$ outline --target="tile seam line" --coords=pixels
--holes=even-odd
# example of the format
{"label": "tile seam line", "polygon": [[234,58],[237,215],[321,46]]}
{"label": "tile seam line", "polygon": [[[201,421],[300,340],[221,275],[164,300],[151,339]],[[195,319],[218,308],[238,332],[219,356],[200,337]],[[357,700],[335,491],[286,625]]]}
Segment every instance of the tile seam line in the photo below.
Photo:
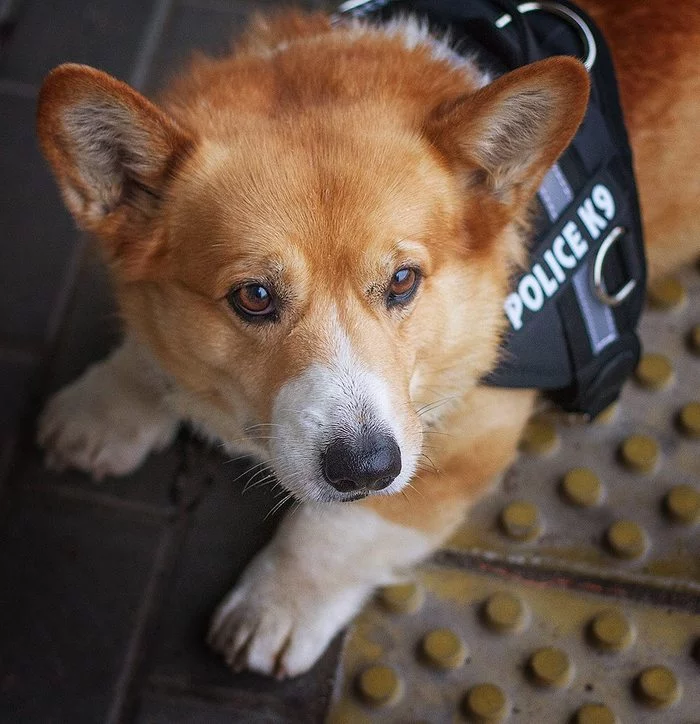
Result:
{"label": "tile seam line", "polygon": [[[149,678],[147,686],[148,692],[155,696],[160,696],[171,700],[182,699],[188,699],[194,702],[205,702],[223,707],[235,705],[240,706],[242,699],[244,703],[255,700],[265,704],[267,710],[279,715],[285,715],[288,711],[284,696],[278,696],[278,692],[273,689],[261,694],[250,689],[240,689],[230,688],[222,685],[187,682],[182,682],[167,675],[154,675]],[[324,704],[329,706],[333,694],[329,694],[327,702],[319,701],[317,710],[319,714],[324,714]],[[296,724],[295,720],[282,720],[292,722]],[[233,682],[235,675],[231,674]]]}
{"label": "tile seam line", "polygon": [[436,568],[455,568],[483,575],[489,575],[507,582],[546,586],[551,588],[632,601],[655,606],[668,606],[676,610],[696,614],[700,613],[700,587],[694,584],[689,588],[687,581],[675,582],[649,580],[648,576],[641,580],[634,580],[630,575],[624,578],[602,575],[598,573],[548,565],[516,562],[501,557],[485,556],[457,551],[443,550],[425,563]]}
{"label": "tile seam line", "polygon": [[139,49],[131,72],[129,76],[129,83],[139,91],[143,91],[147,80],[152,63],[159,46],[163,32],[173,6],[173,0],[156,0],[152,13],[140,42]]}
{"label": "tile seam line", "polygon": [[158,548],[151,567],[150,576],[140,603],[119,674],[113,689],[113,697],[105,719],[105,724],[123,724],[134,719],[141,689],[148,675],[146,668],[153,643],[152,639],[159,620],[163,595],[169,585],[183,546],[189,524],[188,515],[183,512],[173,521],[165,525]]}
{"label": "tile seam line", "polygon": [[74,233],[75,245],[67,262],[60,288],[56,293],[53,302],[53,307],[48,317],[44,335],[44,340],[41,346],[44,359],[54,354],[56,350],[59,337],[65,323],[70,305],[75,295],[79,272],[83,265],[90,248],[90,239],[89,235],[76,229]]}
{"label": "tile seam line", "polygon": [[18,486],[17,491],[36,494],[48,494],[60,499],[95,505],[127,514],[136,515],[144,515],[156,521],[167,520],[171,519],[176,510],[175,505],[163,506],[126,498],[121,498],[108,492],[87,490],[67,485],[47,483],[30,483],[23,486]]}

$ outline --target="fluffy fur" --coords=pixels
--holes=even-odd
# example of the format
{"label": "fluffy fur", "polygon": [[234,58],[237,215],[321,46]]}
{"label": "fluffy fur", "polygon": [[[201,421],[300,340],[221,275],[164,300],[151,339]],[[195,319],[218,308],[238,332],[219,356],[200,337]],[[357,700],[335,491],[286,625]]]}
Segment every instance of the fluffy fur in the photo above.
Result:
{"label": "fluffy fur", "polygon": [[[100,239],[129,334],[124,347],[49,402],[38,432],[53,464],[77,466],[96,475],[127,473],[149,452],[167,443],[182,418],[231,449],[242,449],[268,461],[283,486],[305,503],[252,564],[215,616],[209,640],[231,666],[290,676],[307,670],[373,589],[436,548],[513,458],[519,434],[532,409],[535,392],[483,388],[477,381],[497,360],[508,283],[523,254],[529,204],[543,176],[573,136],[586,106],[589,79],[574,59],[554,57],[492,81],[469,60],[460,59],[413,20],[376,30],[357,22],[333,25],[327,16],[290,13],[255,21],[233,55],[220,60],[196,59],[156,106],[119,81],[91,68],[67,64],[51,72],[41,92],[38,120],[40,142],[73,216]],[[700,119],[700,11],[693,2],[586,1],[611,39],[637,165],[652,273],[663,271],[698,252],[700,179],[694,133]],[[376,429],[390,432],[401,448],[401,472],[388,487],[356,503],[324,481],[321,460],[330,440]],[[236,315],[226,299],[231,288],[251,280],[273,289],[280,305],[277,322],[252,325]],[[385,293],[396,269],[420,268],[422,280],[414,298],[404,306],[387,307]]]}

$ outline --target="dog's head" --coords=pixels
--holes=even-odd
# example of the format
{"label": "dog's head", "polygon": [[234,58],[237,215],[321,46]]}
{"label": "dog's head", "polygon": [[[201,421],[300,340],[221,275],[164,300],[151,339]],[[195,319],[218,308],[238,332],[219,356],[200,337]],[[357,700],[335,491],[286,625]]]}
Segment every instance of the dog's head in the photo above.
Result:
{"label": "dog's head", "polygon": [[211,107],[170,116],[124,84],[94,69],[75,65],[60,66],[46,80],[39,103],[39,136],[68,206],[80,225],[96,234],[110,263],[124,316],[172,376],[206,409],[207,421],[233,446],[235,434],[256,440],[268,452],[279,481],[301,499],[350,500],[372,493],[393,493],[409,483],[420,461],[424,432],[496,362],[509,277],[518,261],[527,207],[546,171],[570,141],[586,106],[588,80],[577,61],[558,58],[531,65],[452,99],[412,96],[398,106],[389,100],[317,105],[285,101],[286,108],[263,113],[227,111],[219,89],[188,100]]}

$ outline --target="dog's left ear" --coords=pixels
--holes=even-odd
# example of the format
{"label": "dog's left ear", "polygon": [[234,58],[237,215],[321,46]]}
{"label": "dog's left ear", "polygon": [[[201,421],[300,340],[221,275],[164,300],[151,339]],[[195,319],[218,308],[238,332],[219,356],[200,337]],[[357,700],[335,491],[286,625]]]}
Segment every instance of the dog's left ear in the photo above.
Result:
{"label": "dog's left ear", "polygon": [[466,186],[485,185],[504,203],[517,206],[527,203],[537,190],[545,174],[571,141],[586,111],[590,83],[582,63],[564,56],[540,61],[508,73],[473,94],[436,108],[427,119],[424,129],[426,135],[463,177]]}

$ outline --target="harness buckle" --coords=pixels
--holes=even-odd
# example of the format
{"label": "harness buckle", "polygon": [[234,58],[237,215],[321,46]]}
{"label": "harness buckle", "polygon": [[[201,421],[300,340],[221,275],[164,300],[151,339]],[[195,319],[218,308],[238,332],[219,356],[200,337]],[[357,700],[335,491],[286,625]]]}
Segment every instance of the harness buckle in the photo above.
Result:
{"label": "harness buckle", "polygon": [[610,307],[615,307],[622,303],[636,287],[637,283],[635,279],[631,279],[621,288],[613,294],[609,294],[606,289],[603,278],[603,265],[607,254],[612,245],[617,241],[626,233],[626,229],[621,226],[615,226],[605,238],[598,249],[592,269],[592,284],[595,295],[602,303]]}
{"label": "harness buckle", "polygon": [[[584,47],[584,56],[581,60],[587,71],[591,72],[597,57],[597,45],[593,34],[589,26],[580,15],[566,6],[550,0],[541,0],[522,3],[516,6],[521,15],[536,11],[548,12],[565,20],[577,31]],[[495,21],[496,27],[500,29],[507,27],[512,21],[512,16],[507,12]]]}

